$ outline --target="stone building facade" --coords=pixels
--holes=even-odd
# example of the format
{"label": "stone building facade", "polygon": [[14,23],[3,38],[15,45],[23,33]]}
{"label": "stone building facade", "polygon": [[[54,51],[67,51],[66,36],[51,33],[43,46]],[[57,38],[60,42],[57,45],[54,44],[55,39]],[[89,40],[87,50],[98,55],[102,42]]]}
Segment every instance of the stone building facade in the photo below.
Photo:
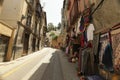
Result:
{"label": "stone building facade", "polygon": [[[42,14],[46,12],[44,11],[43,10],[41,4],[39,0],[11,0],[13,1],[9,0],[3,0],[3,2],[1,2],[2,6],[0,4],[0,12],[1,10],[0,18],[0,22],[4,22],[4,23],[9,25],[12,28],[10,29],[14,29],[14,34],[12,40],[13,43],[11,43],[10,47],[12,51],[9,54],[9,56],[7,52],[8,57],[7,58],[6,56],[4,61],[11,61],[9,60],[14,59],[28,54],[32,52],[36,51],[40,49],[41,33],[42,29],[43,31],[43,26],[44,26],[47,24],[45,19],[46,19],[46,15],[44,15]],[[0,30],[0,35],[1,33],[1,31]],[[3,34],[1,35],[6,35],[5,36],[7,35]],[[12,37],[10,36],[9,36],[10,38]],[[42,25],[43,23],[44,25]],[[2,27],[1,25],[0,27]],[[46,33],[45,31],[44,33]]]}

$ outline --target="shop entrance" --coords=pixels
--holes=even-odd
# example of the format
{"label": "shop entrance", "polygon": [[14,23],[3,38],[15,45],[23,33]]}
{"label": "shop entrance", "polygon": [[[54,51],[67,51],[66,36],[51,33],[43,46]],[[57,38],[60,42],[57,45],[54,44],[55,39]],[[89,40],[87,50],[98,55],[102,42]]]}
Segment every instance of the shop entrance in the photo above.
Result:
{"label": "shop entrance", "polygon": [[9,40],[11,38],[0,34],[0,62],[3,62],[5,57],[6,57],[7,52],[8,48]]}

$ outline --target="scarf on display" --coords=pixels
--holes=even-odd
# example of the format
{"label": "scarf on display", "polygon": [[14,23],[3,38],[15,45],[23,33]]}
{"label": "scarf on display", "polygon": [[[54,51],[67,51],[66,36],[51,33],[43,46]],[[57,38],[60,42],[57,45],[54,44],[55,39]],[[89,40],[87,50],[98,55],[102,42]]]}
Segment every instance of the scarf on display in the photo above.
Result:
{"label": "scarf on display", "polygon": [[82,15],[81,19],[80,23],[81,23],[79,28],[80,32],[84,32],[85,31],[84,22],[84,17]]}
{"label": "scarf on display", "polygon": [[81,18],[80,24],[79,28],[80,32],[84,32],[86,27],[87,27],[89,23],[91,18],[90,13],[90,8],[88,8],[83,12],[83,16]]}
{"label": "scarf on display", "polygon": [[112,47],[109,42],[105,48],[105,50],[103,56],[102,62],[105,66],[105,70],[106,69],[111,72],[113,72],[113,68],[112,55]]}

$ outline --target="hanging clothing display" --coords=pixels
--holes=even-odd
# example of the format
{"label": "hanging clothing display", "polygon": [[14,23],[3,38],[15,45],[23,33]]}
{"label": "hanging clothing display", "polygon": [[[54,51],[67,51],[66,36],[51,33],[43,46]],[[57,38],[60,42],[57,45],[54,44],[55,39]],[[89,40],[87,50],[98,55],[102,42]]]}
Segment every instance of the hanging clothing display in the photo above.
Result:
{"label": "hanging clothing display", "polygon": [[96,34],[95,36],[94,34],[93,45],[93,52],[95,57],[95,61],[94,62],[98,64],[99,62],[99,56],[98,52],[99,46],[100,34]]}
{"label": "hanging clothing display", "polygon": [[99,50],[99,64],[103,64],[104,65],[103,68],[111,72],[113,72],[113,68],[112,55],[112,48],[110,42],[110,38],[109,33],[105,33],[105,34],[100,35],[100,39]]}
{"label": "hanging clothing display", "polygon": [[81,18],[79,30],[81,31],[79,32],[84,32],[85,30],[84,21],[84,17],[82,16]]}
{"label": "hanging clothing display", "polygon": [[74,36],[76,37],[73,37],[73,52],[75,52],[79,53],[80,44],[78,40],[78,37]]}
{"label": "hanging clothing display", "polygon": [[106,80],[101,77],[102,76],[97,75],[93,75],[91,76],[87,76],[87,80]]}
{"label": "hanging clothing display", "polygon": [[66,50],[66,52],[64,53],[68,54],[69,52],[69,47],[67,45]]}
{"label": "hanging clothing display", "polygon": [[84,40],[87,44],[87,31],[86,30],[83,32],[84,36]]}
{"label": "hanging clothing display", "polygon": [[107,43],[107,47],[106,45],[105,50],[103,56],[102,62],[105,66],[105,68],[111,72],[113,72],[113,67],[112,54],[112,48],[110,44],[111,43]]}
{"label": "hanging clothing display", "polygon": [[80,44],[83,49],[84,46],[84,36],[83,32],[80,36]]}
{"label": "hanging clothing display", "polygon": [[88,9],[84,10],[82,17],[81,16],[80,27],[79,28],[80,32],[84,32],[89,23],[91,18],[90,15],[90,10],[91,12],[90,8],[86,8]]}
{"label": "hanging clothing display", "polygon": [[113,54],[114,60],[113,59],[115,70],[115,71],[120,73],[120,29],[116,30],[111,31],[112,45],[113,50]]}
{"label": "hanging clothing display", "polygon": [[70,37],[67,33],[66,38],[66,46],[68,46],[70,39]]}
{"label": "hanging clothing display", "polygon": [[92,44],[90,42],[88,43],[86,48],[82,50],[81,57],[81,72],[88,75],[93,74],[94,74],[94,58],[92,48]]}
{"label": "hanging clothing display", "polygon": [[78,33],[78,35],[80,31],[79,26],[80,26],[81,16],[78,20],[77,24],[77,28],[76,33]]}
{"label": "hanging clothing display", "polygon": [[98,52],[98,48],[100,39],[100,34],[95,34],[97,35],[94,35],[93,43],[94,49],[94,53],[96,56]]}
{"label": "hanging clothing display", "polygon": [[86,8],[88,9],[84,10],[83,14],[84,20],[84,26],[87,27],[90,22],[91,18],[90,13],[91,12],[90,8]]}
{"label": "hanging clothing display", "polygon": [[94,25],[93,24],[89,24],[88,28],[87,29],[87,39],[88,41],[93,40],[93,33],[95,29],[94,30]]}
{"label": "hanging clothing display", "polygon": [[102,64],[102,60],[105,49],[105,48],[107,45],[109,37],[109,34],[108,33],[100,35],[100,41],[99,46],[100,44],[99,49],[99,64]]}
{"label": "hanging clothing display", "polygon": [[88,69],[88,61],[90,55],[90,51],[92,50],[89,49],[84,49],[83,51],[82,49],[81,60],[81,72],[84,74],[88,74],[88,70],[89,68],[90,70],[90,66]]}

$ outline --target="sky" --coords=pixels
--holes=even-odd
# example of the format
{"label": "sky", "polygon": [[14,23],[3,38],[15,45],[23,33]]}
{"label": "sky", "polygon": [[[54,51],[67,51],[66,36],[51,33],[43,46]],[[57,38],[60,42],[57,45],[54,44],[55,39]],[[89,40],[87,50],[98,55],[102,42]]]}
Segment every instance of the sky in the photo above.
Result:
{"label": "sky", "polygon": [[44,8],[44,11],[46,11],[47,17],[47,23],[53,23],[56,27],[60,21],[61,23],[61,11],[63,4],[63,0],[40,0],[41,4]]}

